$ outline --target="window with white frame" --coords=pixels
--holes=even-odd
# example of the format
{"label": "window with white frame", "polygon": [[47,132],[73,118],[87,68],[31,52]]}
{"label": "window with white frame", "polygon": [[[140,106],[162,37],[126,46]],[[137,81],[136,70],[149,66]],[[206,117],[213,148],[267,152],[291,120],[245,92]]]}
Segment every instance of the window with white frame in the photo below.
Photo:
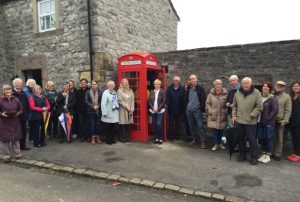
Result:
{"label": "window with white frame", "polygon": [[42,1],[38,1],[38,16],[39,28],[39,32],[43,32],[47,31],[54,30],[56,29],[55,16],[55,0],[40,0]]}

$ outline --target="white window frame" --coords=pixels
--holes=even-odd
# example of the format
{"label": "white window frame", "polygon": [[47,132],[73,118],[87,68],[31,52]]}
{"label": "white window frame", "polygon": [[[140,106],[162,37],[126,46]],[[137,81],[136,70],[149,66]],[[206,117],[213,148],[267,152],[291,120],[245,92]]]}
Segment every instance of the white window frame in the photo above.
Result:
{"label": "white window frame", "polygon": [[[56,7],[55,2],[55,0],[42,0],[38,1],[38,26],[39,32],[45,32],[55,30],[56,28],[57,23],[56,22],[56,15],[55,11],[56,11],[55,5]],[[50,15],[54,15],[55,25],[53,28],[47,29],[42,30],[41,27],[41,22],[40,18],[43,17],[48,16],[52,16]],[[54,1],[54,11],[46,14],[41,15],[40,12],[40,4],[43,3],[48,2],[52,2],[50,1]]]}

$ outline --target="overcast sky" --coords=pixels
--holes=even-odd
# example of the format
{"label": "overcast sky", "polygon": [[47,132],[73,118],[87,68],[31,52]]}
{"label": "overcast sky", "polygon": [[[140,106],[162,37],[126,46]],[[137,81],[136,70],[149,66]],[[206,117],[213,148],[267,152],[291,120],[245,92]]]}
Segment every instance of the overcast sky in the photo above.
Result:
{"label": "overcast sky", "polygon": [[172,0],[173,3],[181,19],[178,25],[178,50],[206,47],[241,44],[285,40],[300,39],[300,0]]}

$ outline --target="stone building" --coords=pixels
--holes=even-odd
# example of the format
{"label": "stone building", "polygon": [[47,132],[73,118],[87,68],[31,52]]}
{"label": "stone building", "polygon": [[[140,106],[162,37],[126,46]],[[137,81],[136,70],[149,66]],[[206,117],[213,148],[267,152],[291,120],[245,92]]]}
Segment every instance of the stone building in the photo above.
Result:
{"label": "stone building", "polygon": [[[90,68],[89,53],[88,11],[87,0],[0,0],[0,84],[7,83],[16,75],[26,79],[32,77],[44,86],[48,80],[52,80],[59,85],[66,80],[71,78],[78,82],[80,76],[87,76]],[[103,82],[115,74],[114,69],[117,57],[125,53],[139,51],[157,52],[174,51],[177,47],[177,25],[179,18],[170,0],[128,0],[124,1],[112,0],[90,0],[91,14],[91,28],[94,57],[94,78]]]}

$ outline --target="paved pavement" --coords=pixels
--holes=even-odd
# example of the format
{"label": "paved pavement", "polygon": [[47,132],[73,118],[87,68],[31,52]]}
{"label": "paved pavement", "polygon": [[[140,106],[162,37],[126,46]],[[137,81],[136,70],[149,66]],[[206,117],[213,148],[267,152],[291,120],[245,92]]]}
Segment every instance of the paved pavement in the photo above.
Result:
{"label": "paved pavement", "polygon": [[[94,202],[98,201],[113,202],[138,202],[142,201],[151,202],[194,202],[199,201],[199,198],[191,196],[185,196],[182,194],[178,194],[167,191],[162,191],[124,184],[113,186],[112,182],[108,182],[100,180],[94,180],[90,178],[85,178],[50,172],[37,169],[26,169],[18,167],[14,165],[0,164],[0,177],[1,181],[0,186],[0,201],[7,202],[56,202]],[[201,201],[206,202],[212,201],[213,200],[201,199]]]}
{"label": "paved pavement", "polygon": [[24,156],[32,159],[56,163],[77,168],[89,168],[102,171],[119,174],[130,178],[134,177],[167,183],[175,184],[210,192],[217,192],[225,194],[239,196],[250,200],[265,201],[299,201],[300,195],[299,189],[300,183],[300,164],[294,164],[284,160],[278,162],[272,161],[268,164],[260,164],[256,166],[252,166],[247,162],[241,163],[235,162],[235,155],[232,161],[229,160],[229,154],[225,151],[221,151],[201,150],[198,145],[193,147],[187,146],[185,142],[166,143],[162,145],[156,145],[148,143],[128,143],[124,144],[120,143],[111,146],[103,144],[93,146],[87,143],[74,142],[70,144],[59,144],[55,141],[49,141],[47,147],[39,148],[24,152]]}

